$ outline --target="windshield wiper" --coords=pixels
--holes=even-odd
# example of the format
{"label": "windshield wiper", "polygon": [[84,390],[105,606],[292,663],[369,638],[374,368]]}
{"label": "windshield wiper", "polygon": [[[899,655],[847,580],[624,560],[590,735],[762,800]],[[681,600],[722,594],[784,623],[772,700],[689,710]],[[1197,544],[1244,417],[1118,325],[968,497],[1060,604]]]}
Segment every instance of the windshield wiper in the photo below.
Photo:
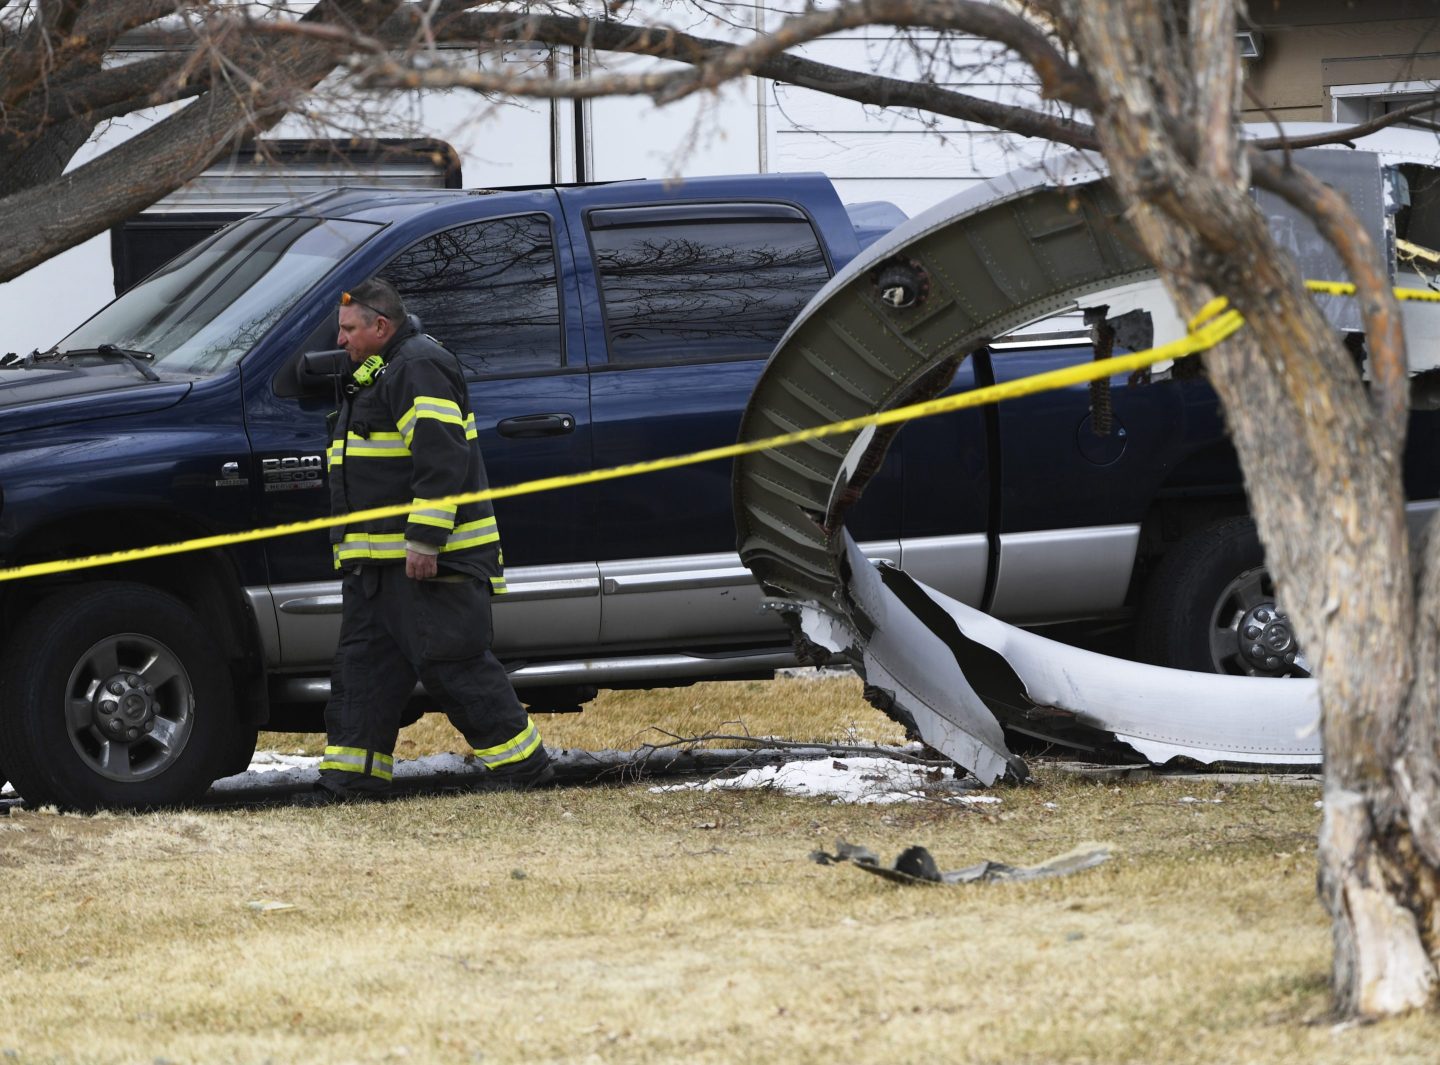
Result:
{"label": "windshield wiper", "polygon": [[161,380],[158,374],[141,360],[154,360],[154,355],[148,352],[122,348],[113,344],[105,343],[93,348],[83,348],[45,354],[57,359],[63,359],[76,355],[96,355],[103,359],[121,358],[131,365],[149,381],[157,382]]}

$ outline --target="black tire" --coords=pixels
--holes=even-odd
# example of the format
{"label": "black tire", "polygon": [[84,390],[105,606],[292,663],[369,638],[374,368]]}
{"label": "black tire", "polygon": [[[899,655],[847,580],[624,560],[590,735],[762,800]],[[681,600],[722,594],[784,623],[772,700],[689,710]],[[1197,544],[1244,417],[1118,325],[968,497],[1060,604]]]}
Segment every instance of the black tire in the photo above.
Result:
{"label": "black tire", "polygon": [[68,809],[91,810],[103,807],[144,808],[173,805],[199,797],[234,759],[248,732],[234,713],[231,676],[225,660],[198,617],[176,598],[144,585],[108,581],[58,593],[42,601],[17,626],[0,662],[0,756],[18,793],[31,805],[54,804]]}
{"label": "black tire", "polygon": [[1274,677],[1308,677],[1307,664],[1284,612],[1277,607],[1273,584],[1266,569],[1263,549],[1251,518],[1229,518],[1202,529],[1181,541],[1164,557],[1147,585],[1138,621],[1138,649],[1142,658],[1155,664],[1202,672]]}
{"label": "black tire", "polygon": [[[255,753],[259,729],[254,725],[237,722],[233,736],[227,745],[228,753],[219,764],[214,779],[231,776],[246,772],[251,764]],[[237,706],[232,712],[237,716],[241,714],[241,708]]]}

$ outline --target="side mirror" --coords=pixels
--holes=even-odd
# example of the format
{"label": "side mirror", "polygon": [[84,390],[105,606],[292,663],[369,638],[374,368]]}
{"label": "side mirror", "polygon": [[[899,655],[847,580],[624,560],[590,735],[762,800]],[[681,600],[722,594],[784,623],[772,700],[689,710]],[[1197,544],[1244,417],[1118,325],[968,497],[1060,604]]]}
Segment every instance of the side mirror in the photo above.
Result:
{"label": "side mirror", "polygon": [[309,393],[333,390],[338,379],[346,373],[349,367],[349,354],[344,348],[304,352],[296,364],[296,380],[302,393]]}

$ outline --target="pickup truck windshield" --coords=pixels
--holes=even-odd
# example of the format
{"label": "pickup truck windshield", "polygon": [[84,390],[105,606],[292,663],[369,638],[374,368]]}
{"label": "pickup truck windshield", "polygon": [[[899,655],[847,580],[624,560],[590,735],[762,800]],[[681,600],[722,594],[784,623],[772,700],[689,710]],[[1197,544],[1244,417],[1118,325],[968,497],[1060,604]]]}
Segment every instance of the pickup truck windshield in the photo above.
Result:
{"label": "pickup truck windshield", "polygon": [[178,257],[97,313],[55,348],[59,353],[108,345],[151,353],[157,371],[206,377],[231,368],[318,280],[382,228],[374,224],[308,217],[263,217],[238,222]]}

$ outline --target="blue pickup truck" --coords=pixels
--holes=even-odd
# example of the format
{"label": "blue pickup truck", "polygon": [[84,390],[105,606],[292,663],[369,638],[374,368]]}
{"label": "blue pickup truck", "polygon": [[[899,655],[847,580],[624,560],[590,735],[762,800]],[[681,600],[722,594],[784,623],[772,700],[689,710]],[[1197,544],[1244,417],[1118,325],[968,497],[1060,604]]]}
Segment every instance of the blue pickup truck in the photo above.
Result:
{"label": "blue pickup truck", "polygon": [[[337,406],[336,384],[303,356],[334,347],[337,294],[378,272],[395,282],[426,330],[455,352],[468,377],[492,484],[503,485],[733,442],[743,407],[772,347],[810,295],[901,215],[873,206],[847,209],[821,175],[763,176],[496,191],[334,190],[235,222],[156,271],[47,352],[8,358],[0,369],[0,560],[8,566],[297,521],[325,513],[326,414]],[[1245,618],[1274,606],[1214,394],[1201,379],[1114,383],[1100,428],[1085,387],[916,423],[899,435],[849,524],[866,551],[967,602],[1030,625],[1155,613],[1156,653],[1199,668],[1278,674],[1303,669],[1303,658],[1247,655]],[[340,593],[325,532],[317,532],[0,585],[0,769],[27,800],[82,808],[181,802],[246,764],[258,729],[318,730],[339,623]],[[712,678],[761,676],[795,661],[784,625],[760,608],[760,591],[736,555],[728,463],[713,463],[497,503],[510,591],[497,604],[498,650],[533,710],[572,708],[601,687],[651,687]],[[970,388],[1093,358],[1087,338],[1043,333],[994,343],[963,363],[951,388]],[[1436,495],[1434,466],[1416,472],[1415,493]]]}

